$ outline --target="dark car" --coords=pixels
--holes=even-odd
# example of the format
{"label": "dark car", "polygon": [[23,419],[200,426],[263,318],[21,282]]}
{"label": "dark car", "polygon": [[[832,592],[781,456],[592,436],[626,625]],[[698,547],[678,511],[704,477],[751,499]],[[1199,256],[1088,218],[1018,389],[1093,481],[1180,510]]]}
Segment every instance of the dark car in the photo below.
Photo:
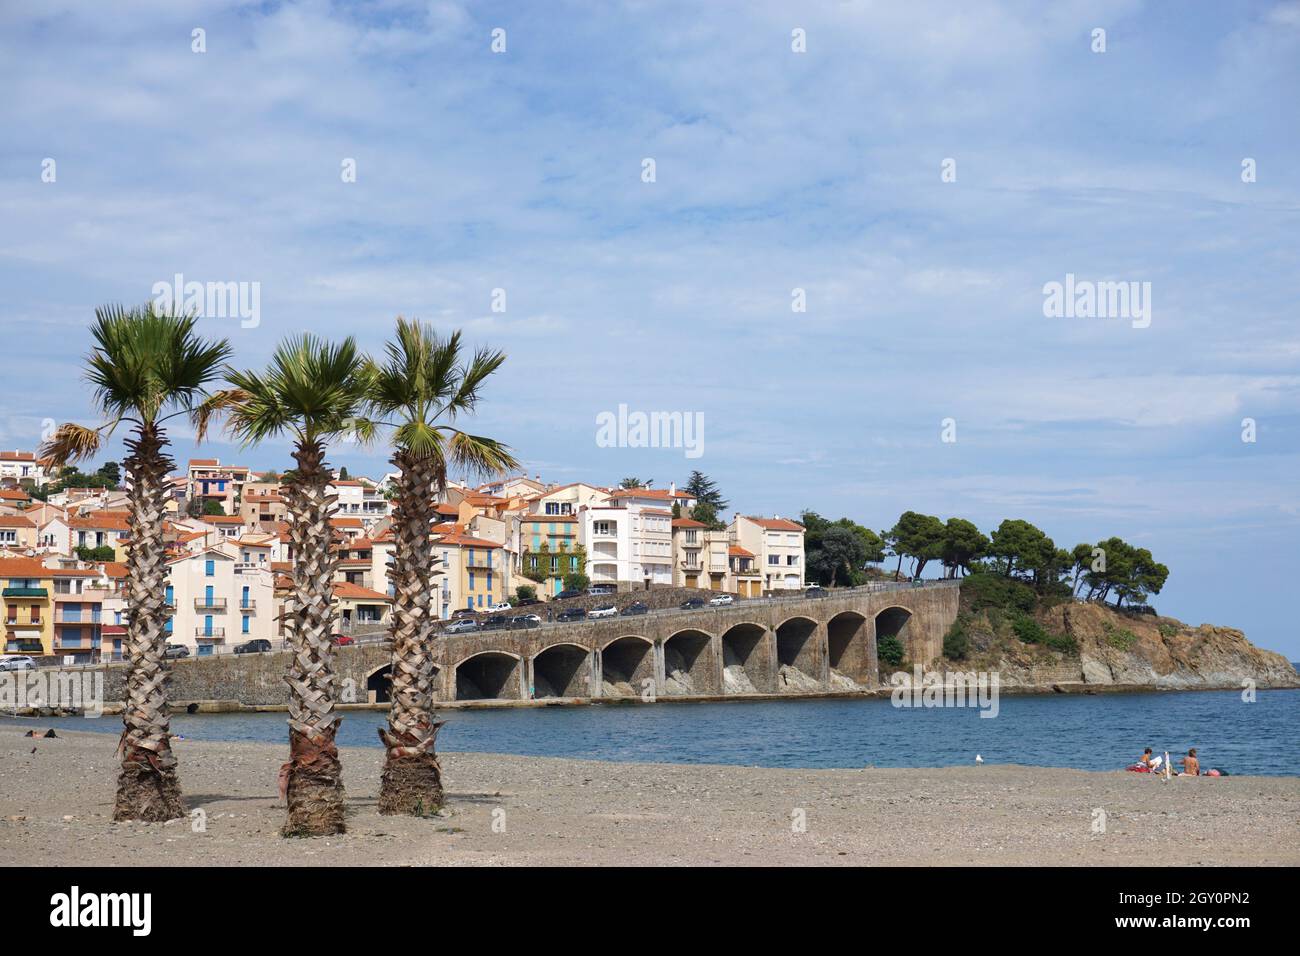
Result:
{"label": "dark car", "polygon": [[650,609],[645,603],[638,601],[630,604],[622,609],[621,614],[625,616],[647,614]]}
{"label": "dark car", "polygon": [[555,595],[555,599],[568,599],[582,596],[583,592],[578,589],[566,589]]}
{"label": "dark car", "polygon": [[559,612],[555,617],[556,622],[567,622],[583,620],[587,617],[587,611],[580,607],[570,607]]}
{"label": "dark car", "polygon": [[480,624],[481,629],[488,630],[505,629],[509,624],[510,618],[503,615],[496,615],[484,619]]}
{"label": "dark car", "polygon": [[165,648],[164,655],[164,659],[176,659],[188,657],[190,653],[188,648],[183,645],[168,643]]}
{"label": "dark car", "polygon": [[272,650],[270,641],[265,639],[254,639],[238,645],[234,649],[234,653],[238,654],[257,653],[268,652]]}
{"label": "dark car", "polygon": [[807,588],[804,595],[809,598],[819,598],[827,596],[828,592],[827,590],[819,585],[814,585]]}
{"label": "dark car", "polygon": [[533,598],[527,598],[516,601],[516,607],[523,607],[542,604],[542,603],[539,599]]}
{"label": "dark car", "polygon": [[703,598],[696,596],[687,599],[680,604],[680,609],[689,610],[699,609],[705,607],[706,602]]}
{"label": "dark car", "polygon": [[525,614],[512,617],[509,625],[511,629],[523,629],[540,627],[542,622],[540,617],[535,614]]}
{"label": "dark car", "polygon": [[453,620],[459,620],[468,618],[472,619],[476,617],[477,612],[473,609],[469,608],[460,608],[453,612],[451,616]]}

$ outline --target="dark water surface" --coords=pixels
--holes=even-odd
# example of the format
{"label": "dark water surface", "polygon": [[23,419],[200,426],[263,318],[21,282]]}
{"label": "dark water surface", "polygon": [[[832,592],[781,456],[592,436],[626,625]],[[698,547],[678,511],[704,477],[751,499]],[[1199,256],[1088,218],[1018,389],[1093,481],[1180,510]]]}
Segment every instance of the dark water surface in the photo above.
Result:
{"label": "dark water surface", "polygon": [[[1300,690],[1259,691],[1256,703],[1244,703],[1237,691],[1070,695],[1001,696],[997,718],[980,718],[977,709],[896,709],[887,699],[809,700],[560,707],[446,712],[438,749],[623,761],[729,764],[803,768],[882,766],[929,767],[972,763],[977,753],[988,763],[1014,763],[1098,770],[1116,769],[1134,761],[1145,746],[1181,756],[1189,746],[1198,748],[1203,768],[1217,767],[1237,774],[1296,775],[1300,746]],[[287,742],[286,718],[276,714],[174,715],[172,731],[194,740]],[[121,733],[119,717],[0,719],[0,732],[36,726]],[[345,713],[338,741],[344,746],[380,747],[376,731],[386,716],[380,710]]]}

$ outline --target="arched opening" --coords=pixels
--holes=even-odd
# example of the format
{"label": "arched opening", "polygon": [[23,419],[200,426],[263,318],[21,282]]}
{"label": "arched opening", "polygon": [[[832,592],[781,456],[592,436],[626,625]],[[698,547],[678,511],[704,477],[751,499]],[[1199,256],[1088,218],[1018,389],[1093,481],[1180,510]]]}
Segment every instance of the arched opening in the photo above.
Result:
{"label": "arched opening", "polygon": [[857,690],[872,680],[875,670],[871,654],[870,630],[868,619],[862,614],[852,611],[846,611],[834,616],[827,624],[828,640],[828,661],[830,672],[830,689],[835,690]]}
{"label": "arched opening", "polygon": [[775,680],[769,646],[765,640],[767,629],[754,623],[742,623],[729,628],[722,636],[723,664],[723,692],[728,694],[769,693],[774,690]]}
{"label": "arched opening", "polygon": [[778,691],[816,691],[824,689],[820,678],[820,655],[816,639],[816,622],[804,617],[795,617],[781,624],[777,629],[778,675]]}
{"label": "arched opening", "polygon": [[687,629],[674,634],[664,643],[665,685],[662,692],[666,695],[716,695],[720,693],[717,663],[711,636],[699,630]]}
{"label": "arched opening", "polygon": [[391,664],[378,668],[367,677],[366,686],[368,700],[376,703],[385,703],[391,701]]}
{"label": "arched opening", "polygon": [[[898,669],[911,656],[908,638],[909,627],[912,613],[904,608],[895,606],[884,609],[875,616],[875,644],[880,682],[888,682],[888,676]],[[898,655],[901,650],[901,660]]]}
{"label": "arched opening", "polygon": [[497,652],[485,652],[469,658],[459,664],[456,669],[456,700],[520,699],[519,660],[511,655]]}
{"label": "arched opening", "polygon": [[591,695],[591,653],[585,648],[571,644],[557,644],[543,650],[533,658],[532,677],[532,696],[536,699],[552,697],[587,697]]}
{"label": "arched opening", "polygon": [[617,639],[606,646],[601,653],[602,695],[609,697],[640,696],[648,681],[653,683],[655,676],[655,663],[652,643],[644,638],[636,636],[626,636]]}

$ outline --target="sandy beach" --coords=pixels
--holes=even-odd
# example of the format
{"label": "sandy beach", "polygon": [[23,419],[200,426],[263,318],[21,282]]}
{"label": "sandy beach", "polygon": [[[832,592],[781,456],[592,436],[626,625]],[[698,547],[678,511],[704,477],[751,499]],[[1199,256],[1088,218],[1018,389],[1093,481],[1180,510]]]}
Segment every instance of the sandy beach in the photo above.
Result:
{"label": "sandy beach", "polygon": [[[460,753],[443,755],[449,799],[445,817],[425,820],[381,816],[374,810],[383,751],[346,747],[342,752],[350,814],[346,836],[286,841],[276,833],[285,813],[274,783],[286,746],[180,740],[181,780],[191,808],[204,811],[206,830],[197,833],[189,820],[160,825],[111,823],[115,775],[114,737],[71,731],[58,739],[26,738],[20,728],[0,728],[0,865],[598,865],[843,865],[1036,865],[1300,865],[1300,777],[1242,777],[1159,780],[1140,775],[990,765],[939,769],[792,770],[719,766],[640,764]],[[1105,811],[1105,833],[1093,832],[1098,809]]]}

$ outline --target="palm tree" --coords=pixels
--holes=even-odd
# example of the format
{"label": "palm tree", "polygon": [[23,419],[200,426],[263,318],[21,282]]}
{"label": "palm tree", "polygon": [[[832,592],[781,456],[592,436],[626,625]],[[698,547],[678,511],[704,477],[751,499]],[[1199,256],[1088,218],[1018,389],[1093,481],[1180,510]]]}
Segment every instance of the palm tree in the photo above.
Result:
{"label": "palm tree", "polygon": [[333,439],[350,434],[367,437],[365,423],[356,416],[365,397],[365,362],[351,337],[336,345],[306,333],[281,342],[264,372],[228,370],[226,377],[232,388],[216,395],[199,410],[199,433],[201,438],[213,413],[229,412],[228,429],[247,446],[282,434],[293,437],[295,467],[285,480],[293,558],[293,592],[284,609],[283,620],[292,652],[285,681],[289,684],[290,759],[286,766],[288,817],[282,832],[285,836],[329,835],[345,831],[341,769],[335,740],[339,718],[335,708],[335,677],[333,667],[333,578],[337,561],[330,521],[336,499],[326,492],[331,475],[325,464],[326,445]]}
{"label": "palm tree", "polygon": [[484,382],[506,359],[502,351],[478,350],[466,364],[462,362],[460,332],[441,340],[428,325],[397,318],[396,339],[387,345],[385,362],[369,366],[371,426],[390,426],[395,451],[391,460],[398,473],[393,512],[395,605],[391,626],[393,645],[391,700],[388,728],[378,732],[387,749],[379,800],[380,813],[425,816],[442,807],[443,790],[434,741],[441,723],[432,719],[432,626],[437,614],[433,602],[435,571],[430,531],[435,516],[434,495],[445,492],[449,467],[485,474],[496,473],[519,465],[507,447],[495,440],[468,434],[454,425],[457,419],[476,408]]}
{"label": "palm tree", "polygon": [[117,820],[165,821],[186,815],[170,741],[164,657],[168,612],[164,598],[167,571],[163,540],[166,476],[174,465],[164,427],[168,420],[191,413],[232,352],[227,340],[208,341],[194,334],[195,317],[158,312],[151,304],[133,310],[114,305],[97,309],[91,331],[96,344],[87,358],[87,379],[95,387],[95,402],[105,421],[95,429],[67,422],[41,447],[40,454],[57,466],[93,457],[120,423],[131,425],[131,436],[124,441],[129,454],[123,463],[130,476],[128,524],[131,544],[127,556],[127,599],[126,650],[128,662],[127,697],[119,750],[121,765],[113,817]]}

